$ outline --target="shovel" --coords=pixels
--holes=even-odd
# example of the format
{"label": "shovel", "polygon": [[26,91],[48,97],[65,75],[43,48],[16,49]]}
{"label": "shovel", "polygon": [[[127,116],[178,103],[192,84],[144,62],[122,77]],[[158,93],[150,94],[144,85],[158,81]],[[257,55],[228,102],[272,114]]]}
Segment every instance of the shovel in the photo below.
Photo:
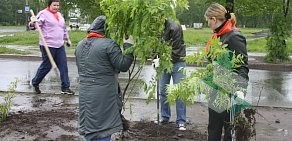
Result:
{"label": "shovel", "polygon": [[160,108],[159,104],[160,100],[159,102],[159,79],[157,79],[157,92],[156,90],[157,94],[156,92],[157,96],[157,121],[159,125],[160,123],[160,121],[159,116],[160,118],[159,111],[159,106]]}
{"label": "shovel", "polygon": [[[156,92],[157,102],[156,100],[157,104],[157,122],[156,120],[157,124],[160,124],[160,118],[159,120],[160,116],[159,111],[160,113],[159,109],[160,105],[158,104],[160,104],[159,91],[159,79],[157,75],[157,79],[156,82],[157,80],[156,84],[157,88],[156,86]],[[160,57],[156,56],[156,59],[153,60],[152,65],[156,71],[156,76],[158,72],[159,62],[159,58]]]}

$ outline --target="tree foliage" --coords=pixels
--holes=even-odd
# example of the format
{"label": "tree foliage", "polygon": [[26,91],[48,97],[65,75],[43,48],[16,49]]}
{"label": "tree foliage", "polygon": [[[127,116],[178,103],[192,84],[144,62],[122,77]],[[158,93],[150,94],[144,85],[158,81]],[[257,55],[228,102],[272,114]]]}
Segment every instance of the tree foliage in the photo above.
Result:
{"label": "tree foliage", "polygon": [[270,33],[267,38],[267,43],[266,47],[268,48],[268,55],[264,58],[269,62],[284,62],[288,60],[289,60],[289,55],[287,49],[287,40],[286,40],[290,35],[289,27],[289,23],[286,18],[283,15],[273,16],[273,21],[271,25],[270,26]]}
{"label": "tree foliage", "polygon": [[[167,89],[168,95],[168,100],[171,104],[175,102],[176,98],[180,98],[185,102],[190,104],[194,102],[198,96],[202,94],[202,93],[206,95],[206,98],[209,102],[211,93],[214,89],[218,91],[217,96],[213,104],[217,107],[222,108],[220,107],[230,108],[230,95],[238,91],[246,91],[236,85],[235,76],[238,76],[232,70],[239,67],[243,63],[243,59],[242,55],[236,55],[225,47],[228,45],[222,45],[218,38],[211,40],[211,47],[207,52],[203,50],[195,53],[185,58],[188,64],[192,64],[197,63],[198,66],[203,68],[199,68],[195,71],[187,72],[188,76],[179,83],[174,85],[169,85]],[[206,66],[205,65],[205,60],[209,60]]]}
{"label": "tree foliage", "polygon": [[[242,1],[238,2],[238,9],[247,15],[262,15],[266,14],[270,15],[271,18],[272,16],[272,21],[269,26],[270,30],[270,34],[267,38],[267,47],[269,52],[267,56],[266,55],[266,60],[270,61],[271,62],[282,62],[288,60],[289,60],[289,55],[287,52],[287,39],[290,35],[289,32],[291,29],[291,15],[289,20],[288,13],[290,5],[290,0],[275,1],[265,0],[251,1],[253,0],[244,0],[246,1]],[[258,10],[253,10],[256,9]]]}
{"label": "tree foliage", "polygon": [[[69,19],[70,11],[75,11],[77,8],[80,15],[81,20],[90,23],[98,16],[103,14],[103,12],[100,8],[100,4],[101,0],[86,0],[88,1],[80,0],[62,0],[60,10],[66,20]],[[242,26],[249,27],[268,27],[267,23],[270,23],[272,19],[270,14],[260,14],[255,10],[253,9],[247,12],[244,12],[250,9],[248,7],[240,3],[243,3],[255,7],[252,3],[260,4],[260,2],[256,1],[255,2],[251,1],[235,1],[235,11],[238,18],[238,25],[242,27]],[[0,25],[25,25],[26,18],[28,18],[30,14],[21,13],[23,14],[18,14],[15,12],[19,9],[24,10],[25,0],[16,1],[10,0],[0,0],[0,15],[1,13],[0,21]],[[194,23],[204,23],[205,20],[203,16],[205,10],[208,5],[215,0],[187,0],[189,3],[189,9],[182,10],[177,9],[176,15],[181,24],[189,25],[190,27]],[[40,0],[28,0],[28,3],[31,9],[36,13],[45,8],[48,1]],[[217,1],[224,5],[226,0],[219,0]],[[280,1],[276,1],[276,6],[282,2]],[[262,9],[258,11],[263,11],[266,9]],[[291,13],[290,18],[291,20]]]}
{"label": "tree foliage", "polygon": [[188,0],[189,4],[189,8],[187,9],[177,9],[177,17],[182,24],[192,25],[194,23],[203,23],[205,22],[205,18],[202,16],[204,15],[204,11],[206,8],[205,0]]}
{"label": "tree foliage", "polygon": [[[107,27],[108,32],[111,37],[121,45],[123,44],[123,39],[129,36],[134,40],[135,44],[128,51],[133,53],[133,54],[139,62],[140,68],[144,65],[148,59],[154,59],[155,56],[160,55],[160,66],[157,71],[159,76],[164,70],[170,71],[172,67],[171,58],[171,47],[169,43],[162,42],[162,36],[164,29],[164,23],[167,18],[172,19],[176,19],[176,15],[174,7],[179,8],[187,8],[188,4],[187,0],[174,1],[170,0],[149,0],[145,1],[139,0],[126,0],[122,1],[118,0],[103,0],[101,3],[101,9],[105,14],[107,18],[106,22],[108,26]],[[153,89],[152,89],[150,94],[153,95]]]}
{"label": "tree foliage", "polygon": [[[1,13],[0,20],[0,25],[23,25],[25,22],[25,16],[24,11],[25,1],[17,1],[5,0],[1,0],[0,3],[0,15]],[[22,13],[18,13],[18,10],[22,10]]]}
{"label": "tree foliage", "polygon": [[84,17],[86,21],[91,22],[98,16],[103,14],[102,10],[101,12],[100,4],[101,0],[85,0],[87,1],[81,0],[66,0],[66,3],[69,3],[73,9],[79,8],[80,10],[81,17]]}

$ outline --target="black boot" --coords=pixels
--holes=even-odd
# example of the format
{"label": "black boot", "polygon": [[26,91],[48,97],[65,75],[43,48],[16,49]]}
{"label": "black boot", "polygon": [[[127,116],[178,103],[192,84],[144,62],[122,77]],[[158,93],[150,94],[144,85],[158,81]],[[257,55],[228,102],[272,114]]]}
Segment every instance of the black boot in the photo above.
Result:
{"label": "black boot", "polygon": [[74,95],[75,93],[75,92],[68,88],[64,89],[63,88],[61,94],[63,94]]}
{"label": "black boot", "polygon": [[41,92],[39,88],[39,86],[33,86],[34,88],[34,93],[37,94],[41,94]]}

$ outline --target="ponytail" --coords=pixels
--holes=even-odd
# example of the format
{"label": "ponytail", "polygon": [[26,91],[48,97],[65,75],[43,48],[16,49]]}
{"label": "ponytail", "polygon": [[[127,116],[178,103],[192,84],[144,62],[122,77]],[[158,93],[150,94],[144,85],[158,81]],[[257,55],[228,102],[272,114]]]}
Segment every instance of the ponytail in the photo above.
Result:
{"label": "ponytail", "polygon": [[231,17],[230,20],[234,28],[236,26],[237,22],[237,21],[236,17],[234,13],[230,13]]}

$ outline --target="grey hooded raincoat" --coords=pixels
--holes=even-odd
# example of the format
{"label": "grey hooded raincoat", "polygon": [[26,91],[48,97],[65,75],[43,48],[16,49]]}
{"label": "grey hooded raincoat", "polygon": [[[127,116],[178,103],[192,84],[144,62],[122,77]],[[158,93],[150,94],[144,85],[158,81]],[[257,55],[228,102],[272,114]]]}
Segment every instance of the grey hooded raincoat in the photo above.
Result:
{"label": "grey hooded raincoat", "polygon": [[[89,37],[91,38],[86,38],[79,42],[75,53],[80,82],[79,93],[79,113],[78,130],[81,135],[84,135],[87,140],[92,139],[96,137],[100,138],[108,136],[116,132],[121,131],[123,127],[120,114],[121,105],[121,98],[119,94],[118,75],[120,71],[124,72],[128,70],[133,60],[133,56],[131,54],[123,55],[121,50],[117,43],[112,40],[113,39],[98,37]],[[105,36],[104,24],[105,25],[105,16],[98,16],[88,29],[88,33],[97,33]],[[128,47],[131,45],[129,44],[123,46]]]}

